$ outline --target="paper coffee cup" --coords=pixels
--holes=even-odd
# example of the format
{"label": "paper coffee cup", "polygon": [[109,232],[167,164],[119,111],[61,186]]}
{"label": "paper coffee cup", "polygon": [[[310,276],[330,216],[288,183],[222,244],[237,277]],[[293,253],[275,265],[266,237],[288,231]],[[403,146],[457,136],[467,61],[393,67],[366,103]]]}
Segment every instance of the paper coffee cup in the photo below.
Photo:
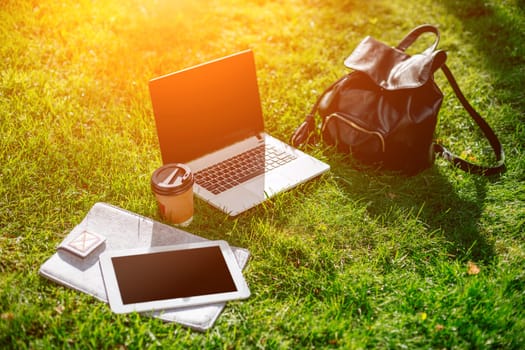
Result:
{"label": "paper coffee cup", "polygon": [[183,226],[189,225],[192,220],[194,211],[193,198],[193,191],[194,177],[189,167],[183,164],[177,163],[171,163],[163,166],[154,171],[151,178],[151,187],[157,200],[160,215],[167,221]]}

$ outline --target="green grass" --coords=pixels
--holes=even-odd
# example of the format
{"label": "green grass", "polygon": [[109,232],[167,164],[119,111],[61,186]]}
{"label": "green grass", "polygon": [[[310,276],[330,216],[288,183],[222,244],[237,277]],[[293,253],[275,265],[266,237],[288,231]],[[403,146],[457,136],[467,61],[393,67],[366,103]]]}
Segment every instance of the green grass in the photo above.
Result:
{"label": "green grass", "polygon": [[[380,348],[525,349],[525,158],[525,95],[525,3],[521,0],[494,1],[310,0],[271,1],[209,0],[82,1],[76,2],[0,0],[0,348],[107,348],[111,349],[174,348]],[[322,90],[345,72],[342,61],[365,35],[371,35],[394,46],[412,27],[425,22],[439,25],[442,34],[441,47],[449,53],[448,63],[467,97],[496,130],[507,154],[507,172],[499,177],[486,178],[465,174],[442,161],[419,175],[408,178],[380,172],[357,170],[351,159],[319,146],[308,151],[331,165],[331,172],[233,219],[197,200],[195,220],[187,230],[211,239],[227,239],[231,244],[248,248],[253,255],[244,273],[253,294],[247,301],[229,303],[213,328],[204,334],[134,314],[114,315],[108,306],[87,295],[62,287],[37,275],[39,266],[55,252],[55,247],[99,200],[160,220],[149,186],[150,175],[161,163],[147,85],[149,78],[246,48],[254,49],[267,130],[286,141]],[[441,72],[435,76],[446,95],[435,136],[451,149],[475,161],[492,162],[490,147],[459,105]],[[478,274],[468,274],[469,261],[481,268]]]}

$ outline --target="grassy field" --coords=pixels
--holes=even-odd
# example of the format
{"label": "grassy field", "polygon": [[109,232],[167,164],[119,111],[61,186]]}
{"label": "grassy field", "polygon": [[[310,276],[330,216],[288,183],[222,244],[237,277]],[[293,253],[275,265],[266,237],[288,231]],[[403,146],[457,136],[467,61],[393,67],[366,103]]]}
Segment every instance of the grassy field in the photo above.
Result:
{"label": "grassy field", "polygon": [[[0,1],[0,348],[32,349],[257,348],[270,349],[347,348],[525,349],[525,11],[524,0],[415,1],[391,0],[195,0]],[[233,219],[197,200],[195,218],[188,231],[210,239],[224,239],[253,253],[244,273],[253,294],[249,300],[229,303],[210,332],[201,333],[136,314],[114,315],[106,304],[38,276],[39,267],[96,202],[107,202],[160,221],[149,185],[150,175],[161,163],[147,83],[150,78],[243,49],[254,49],[267,130],[286,141],[324,88],[347,71],[341,63],[363,37],[369,34],[393,46],[414,26],[424,23],[437,24],[442,32],[441,47],[449,52],[448,64],[472,104],[483,114],[501,139],[507,156],[507,172],[492,179],[465,174],[438,160],[433,167],[411,178],[355,168],[351,159],[319,146],[307,151],[332,165],[331,172]],[[454,97],[441,72],[435,78],[446,95],[435,136],[455,152],[474,161],[493,162],[488,145]]]}

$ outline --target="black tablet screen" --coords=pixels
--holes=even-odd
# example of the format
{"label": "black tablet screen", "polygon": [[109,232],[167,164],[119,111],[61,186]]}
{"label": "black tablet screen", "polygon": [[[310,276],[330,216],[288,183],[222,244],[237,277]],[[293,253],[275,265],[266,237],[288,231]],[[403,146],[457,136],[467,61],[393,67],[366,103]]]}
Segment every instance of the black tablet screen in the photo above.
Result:
{"label": "black tablet screen", "polygon": [[230,292],[236,292],[236,288],[223,256],[219,247],[205,247],[117,257],[112,257],[112,262],[122,298],[123,304],[127,304],[188,297]]}

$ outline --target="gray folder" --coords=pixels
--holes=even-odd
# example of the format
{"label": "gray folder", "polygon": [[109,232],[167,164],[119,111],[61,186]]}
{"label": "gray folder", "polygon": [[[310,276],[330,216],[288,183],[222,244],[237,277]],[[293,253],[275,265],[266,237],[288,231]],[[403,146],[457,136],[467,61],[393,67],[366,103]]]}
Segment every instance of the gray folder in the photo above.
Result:
{"label": "gray folder", "polygon": [[[108,302],[103,279],[98,262],[98,256],[102,251],[144,247],[150,247],[202,241],[207,239],[105,203],[96,203],[90,210],[85,217],[64,239],[63,244],[71,241],[78,237],[83,231],[93,232],[106,237],[105,242],[84,259],[65,250],[60,249],[41,266],[39,272],[43,276],[63,285],[88,294],[104,302]],[[210,305],[180,309],[165,310],[153,313],[153,316],[168,322],[175,322],[199,331],[204,331],[211,328],[227,303],[219,303]],[[249,250],[231,246],[241,270],[245,267],[250,255]]]}

